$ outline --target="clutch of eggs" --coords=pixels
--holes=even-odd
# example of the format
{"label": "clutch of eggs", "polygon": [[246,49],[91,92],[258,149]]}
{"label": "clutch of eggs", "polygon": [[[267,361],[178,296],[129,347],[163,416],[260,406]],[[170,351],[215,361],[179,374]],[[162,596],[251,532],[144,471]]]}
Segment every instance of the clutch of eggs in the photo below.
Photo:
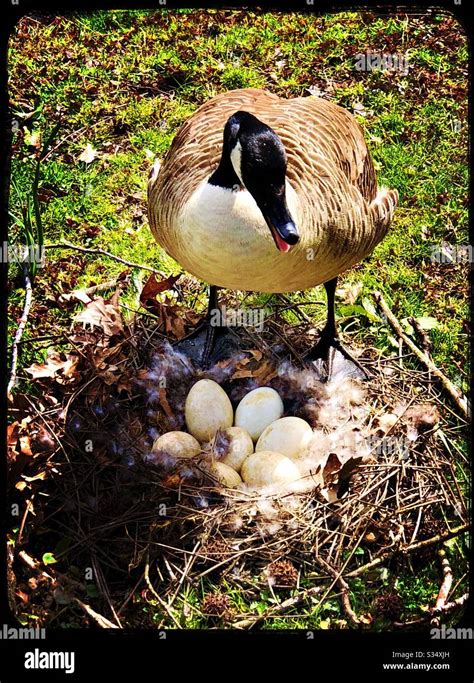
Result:
{"label": "clutch of eggs", "polygon": [[[300,475],[296,462],[307,450],[314,435],[311,426],[300,417],[282,417],[284,410],[282,399],[273,388],[263,387],[251,391],[241,399],[234,413],[230,399],[220,385],[209,379],[201,379],[192,386],[185,401],[185,421],[188,432],[172,431],[157,438],[153,445],[152,452],[165,454],[176,459],[201,458],[202,463],[216,483],[228,488],[237,488],[245,484],[253,488],[294,482]],[[223,437],[218,450],[216,436],[217,432]]]}

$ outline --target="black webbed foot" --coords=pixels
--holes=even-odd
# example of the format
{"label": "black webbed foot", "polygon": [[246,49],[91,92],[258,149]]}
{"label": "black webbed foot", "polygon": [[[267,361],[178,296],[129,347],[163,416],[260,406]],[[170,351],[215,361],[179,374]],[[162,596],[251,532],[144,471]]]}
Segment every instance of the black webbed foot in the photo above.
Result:
{"label": "black webbed foot", "polygon": [[306,363],[315,363],[321,374],[323,381],[329,381],[332,377],[336,358],[338,352],[350,366],[347,374],[357,378],[367,380],[371,379],[371,375],[360,363],[357,359],[353,357],[347,349],[343,346],[338,337],[323,330],[320,338],[316,345],[305,354],[304,359]]}

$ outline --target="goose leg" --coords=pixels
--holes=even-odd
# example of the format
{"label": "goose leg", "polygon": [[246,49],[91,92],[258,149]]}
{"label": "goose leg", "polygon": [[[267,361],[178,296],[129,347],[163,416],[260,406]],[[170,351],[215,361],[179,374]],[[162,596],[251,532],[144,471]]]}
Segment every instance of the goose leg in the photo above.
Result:
{"label": "goose leg", "polygon": [[[211,285],[210,288],[207,313],[204,320],[188,335],[174,344],[174,348],[183,353],[204,368],[209,367],[211,360],[216,361],[229,354],[229,351],[235,350],[237,337],[224,325],[220,324],[220,320],[218,300],[217,294],[218,288]],[[216,358],[212,358],[215,354]]]}
{"label": "goose leg", "polygon": [[222,331],[222,327],[214,325],[214,319],[215,313],[219,311],[217,292],[218,288],[215,286],[211,285],[209,294],[208,307],[205,323],[207,327],[202,358],[202,364],[204,368],[208,368],[210,361],[211,353],[215,344],[216,336]]}
{"label": "goose leg", "polygon": [[357,368],[364,379],[370,379],[371,375],[362,366],[359,361],[352,356],[345,348],[340,341],[338,335],[335,316],[335,292],[338,278],[337,277],[323,284],[326,290],[328,311],[326,324],[321,333],[320,338],[315,346],[306,353],[304,357],[306,361],[313,361],[321,359],[325,367],[325,378],[327,382],[331,379],[333,371],[334,358],[336,351],[339,351],[343,357]]}

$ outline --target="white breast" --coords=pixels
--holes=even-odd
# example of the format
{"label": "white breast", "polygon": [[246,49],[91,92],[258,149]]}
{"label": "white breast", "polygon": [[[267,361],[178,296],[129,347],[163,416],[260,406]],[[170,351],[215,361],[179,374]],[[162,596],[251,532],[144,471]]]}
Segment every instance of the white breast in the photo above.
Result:
{"label": "white breast", "polygon": [[[298,270],[295,263],[295,253],[281,254],[276,247],[270,231],[255,201],[247,190],[234,191],[211,185],[206,181],[199,186],[184,207],[180,215],[178,229],[185,253],[181,250],[178,261],[188,270],[201,279],[226,288],[259,291],[285,291],[285,281],[293,270]],[[298,226],[298,197],[287,181],[286,190],[288,207],[294,221]]]}

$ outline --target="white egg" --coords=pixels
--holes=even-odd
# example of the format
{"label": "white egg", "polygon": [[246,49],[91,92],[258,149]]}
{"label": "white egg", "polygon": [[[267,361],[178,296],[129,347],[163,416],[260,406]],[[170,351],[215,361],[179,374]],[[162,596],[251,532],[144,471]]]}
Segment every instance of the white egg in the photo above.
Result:
{"label": "white egg", "polygon": [[282,416],[284,410],[283,403],[279,395],[274,389],[267,387],[262,387],[249,392],[239,403],[236,410],[235,421],[235,425],[244,429],[248,432],[253,440],[256,441],[267,426]]}
{"label": "white egg", "polygon": [[254,451],[253,442],[248,432],[240,427],[234,427],[236,426],[228,428],[222,432],[223,436],[228,439],[228,451],[219,461],[232,468],[237,472],[239,472],[244,461]]}
{"label": "white egg", "polygon": [[295,481],[300,477],[300,473],[294,462],[285,456],[279,453],[271,451],[261,451],[253,453],[244,461],[241,471],[241,475],[244,482],[249,485],[258,487],[272,485],[287,484]]}
{"label": "white egg", "polygon": [[308,447],[313,437],[313,431],[310,425],[303,419],[296,417],[283,417],[270,424],[262,433],[256,445],[255,451],[276,451],[292,459],[298,458]]}
{"label": "white egg", "polygon": [[218,429],[225,429],[233,424],[233,409],[230,400],[222,388],[214,380],[203,379],[195,383],[187,396],[185,404],[185,419],[188,430],[193,436],[201,442],[207,441],[213,438]]}
{"label": "white egg", "polygon": [[243,483],[241,478],[237,472],[231,467],[219,461],[214,461],[207,467],[212,476],[217,479],[220,484],[228,488],[235,488]]}
{"label": "white egg", "polygon": [[152,447],[152,451],[156,453],[163,452],[175,458],[189,458],[194,456],[201,452],[201,447],[198,441],[188,433],[180,431],[171,431],[160,436],[155,440]]}

